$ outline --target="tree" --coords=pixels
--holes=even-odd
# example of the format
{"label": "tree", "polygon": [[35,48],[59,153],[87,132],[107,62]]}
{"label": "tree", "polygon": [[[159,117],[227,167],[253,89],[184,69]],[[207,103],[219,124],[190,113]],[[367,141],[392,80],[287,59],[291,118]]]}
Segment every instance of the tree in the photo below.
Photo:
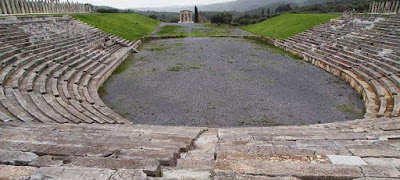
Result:
{"label": "tree", "polygon": [[265,14],[265,9],[262,9],[262,16],[266,15]]}
{"label": "tree", "polygon": [[114,8],[104,9],[106,8],[102,9],[98,9],[97,12],[100,13],[119,13],[119,10]]}
{"label": "tree", "polygon": [[286,12],[292,10],[292,7],[291,9],[290,4],[282,4],[278,6],[275,11],[277,13],[281,13]]}
{"label": "tree", "polygon": [[197,23],[199,22],[199,15],[197,6],[195,6],[195,11],[194,18],[194,22]]}
{"label": "tree", "polygon": [[149,18],[156,19],[157,19],[157,16],[155,14],[151,14],[150,16],[149,14]]}
{"label": "tree", "polygon": [[211,23],[217,24],[219,26],[222,24],[230,24],[232,21],[232,14],[228,13],[219,13],[211,17]]}

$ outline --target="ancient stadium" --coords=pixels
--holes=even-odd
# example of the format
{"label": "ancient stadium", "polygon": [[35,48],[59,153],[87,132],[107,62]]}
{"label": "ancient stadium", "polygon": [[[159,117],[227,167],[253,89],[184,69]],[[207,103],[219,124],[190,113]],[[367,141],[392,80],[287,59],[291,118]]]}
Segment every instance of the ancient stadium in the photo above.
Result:
{"label": "ancient stadium", "polygon": [[[400,1],[387,1],[371,2],[368,12],[345,11],[339,14],[283,14],[268,18],[264,21],[243,27],[206,23],[192,23],[192,11],[181,11],[179,23],[167,23],[134,13],[97,14],[92,5],[57,1],[15,0],[0,0],[0,180],[29,179],[35,180],[60,179],[84,180],[177,179],[250,179],[258,180],[339,179],[400,179],[400,9]],[[286,21],[288,29],[299,26],[298,19],[322,18],[321,21],[285,36],[274,36],[273,33],[281,33],[270,24]]]}

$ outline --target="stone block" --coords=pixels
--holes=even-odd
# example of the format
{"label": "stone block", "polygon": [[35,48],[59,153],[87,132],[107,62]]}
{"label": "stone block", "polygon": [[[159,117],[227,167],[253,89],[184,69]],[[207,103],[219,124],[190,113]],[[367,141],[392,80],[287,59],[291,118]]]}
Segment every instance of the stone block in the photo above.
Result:
{"label": "stone block", "polygon": [[134,170],[128,169],[130,170],[125,169],[122,169],[118,170],[113,174],[109,180],[147,180],[149,179],[145,173],[141,170]]}
{"label": "stone block", "polygon": [[362,170],[366,177],[370,177],[387,178],[400,178],[400,172],[396,167],[390,166],[361,166]]}
{"label": "stone block", "polygon": [[26,165],[35,159],[39,157],[39,156],[33,153],[27,152],[14,151],[0,150],[0,163],[2,164],[6,164],[22,166]]}
{"label": "stone block", "polygon": [[65,160],[69,157],[60,157],[58,158],[53,156],[49,156],[45,155],[47,156],[42,156],[34,160],[30,163],[29,162],[29,166],[40,167],[58,167],[63,165],[64,160]]}
{"label": "stone block", "polygon": [[349,156],[331,155],[327,155],[329,159],[332,163],[333,164],[351,165],[367,165],[367,163],[363,161],[363,159],[357,156]]}
{"label": "stone block", "polygon": [[36,172],[38,168],[25,166],[16,166],[0,165],[0,179],[3,180],[24,180],[28,179]]}
{"label": "stone block", "polygon": [[81,180],[109,180],[112,174],[115,173],[115,170],[108,169],[88,168],[81,168],[83,167],[77,168],[55,167],[42,167],[32,176],[31,180],[38,180],[57,179],[64,180],[62,179]]}
{"label": "stone block", "polygon": [[292,177],[272,177],[256,175],[250,175],[242,174],[230,171],[226,171],[216,170],[215,172],[214,179],[217,180],[233,180],[231,179],[240,180],[299,180],[298,178]]}
{"label": "stone block", "polygon": [[396,166],[400,167],[400,159],[392,158],[364,158],[362,159],[370,165],[387,166]]}
{"label": "stone block", "polygon": [[126,159],[114,158],[92,157],[76,157],[71,160],[71,163],[70,163],[65,166],[74,167],[94,167],[98,168],[119,169],[139,169],[144,171],[147,175],[154,176],[159,176],[161,173],[161,168],[160,164],[157,160],[151,159],[142,160],[138,159]]}

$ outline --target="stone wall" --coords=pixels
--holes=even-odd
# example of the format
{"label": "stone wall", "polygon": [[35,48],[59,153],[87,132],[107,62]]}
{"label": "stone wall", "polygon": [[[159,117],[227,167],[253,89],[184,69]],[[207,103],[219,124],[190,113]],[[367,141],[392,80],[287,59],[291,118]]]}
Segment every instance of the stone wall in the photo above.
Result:
{"label": "stone wall", "polygon": [[93,12],[93,6],[89,4],[76,3],[72,2],[60,2],[60,0],[0,0],[0,15],[31,14],[47,14],[70,13],[88,13]]}
{"label": "stone wall", "polygon": [[369,13],[374,14],[398,14],[400,11],[400,1],[387,1],[385,2],[375,2],[371,4],[370,8]]}

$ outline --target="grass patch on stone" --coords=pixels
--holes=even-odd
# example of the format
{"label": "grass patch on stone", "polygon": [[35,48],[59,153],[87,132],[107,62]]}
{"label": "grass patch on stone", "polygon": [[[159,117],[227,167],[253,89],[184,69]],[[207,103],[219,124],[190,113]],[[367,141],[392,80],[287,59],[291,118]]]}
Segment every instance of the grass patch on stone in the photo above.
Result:
{"label": "grass patch on stone", "polygon": [[183,47],[184,46],[182,42],[177,42],[179,43],[175,43],[174,46],[177,47]]}
{"label": "grass patch on stone", "polygon": [[115,74],[119,74],[124,72],[131,66],[134,61],[135,57],[134,55],[131,55],[126,58],[128,59],[124,59],[126,60],[112,73]]}
{"label": "grass patch on stone", "polygon": [[156,47],[151,47],[147,50],[149,51],[156,52],[161,52],[169,49],[171,48],[163,45],[160,46]]}
{"label": "grass patch on stone", "polygon": [[171,25],[167,25],[163,27],[162,28],[158,33],[160,35],[172,35],[181,33],[183,32],[177,31],[182,29],[184,28],[183,26]]}
{"label": "grass patch on stone", "polygon": [[162,28],[157,34],[160,35],[179,36],[186,37],[200,37],[219,36],[228,35],[235,28],[229,25],[224,25],[218,26],[214,24],[209,23],[201,24],[204,28],[200,30],[199,29],[191,31],[186,31],[187,27],[175,25],[167,25]]}
{"label": "grass patch on stone", "polygon": [[189,71],[202,69],[205,65],[201,64],[198,64],[186,65],[183,63],[179,63],[174,66],[168,68],[167,70],[170,71],[174,72],[185,71]]}
{"label": "grass patch on stone", "polygon": [[342,104],[341,105],[337,105],[336,108],[337,109],[340,111],[341,111],[345,113],[356,115],[361,117],[363,115],[362,112],[359,112],[354,105]]}
{"label": "grass patch on stone", "polygon": [[255,34],[263,36],[271,37],[277,39],[285,39],[295,35],[322,23],[328,22],[331,19],[341,16],[337,14],[285,14],[272,18],[271,18],[259,23],[243,27],[243,29]]}
{"label": "grass patch on stone", "polygon": [[104,31],[133,41],[138,39],[149,34],[158,26],[160,22],[156,20],[138,14],[132,13],[119,13],[117,14],[80,14],[70,15],[74,18],[87,23],[92,26]]}
{"label": "grass patch on stone", "polygon": [[291,57],[293,59],[297,61],[295,62],[302,63],[304,62],[302,57],[292,54],[282,49],[270,44],[267,42],[260,40],[254,39],[249,40],[253,43],[260,45],[264,47],[266,47],[272,52],[280,54]]}

